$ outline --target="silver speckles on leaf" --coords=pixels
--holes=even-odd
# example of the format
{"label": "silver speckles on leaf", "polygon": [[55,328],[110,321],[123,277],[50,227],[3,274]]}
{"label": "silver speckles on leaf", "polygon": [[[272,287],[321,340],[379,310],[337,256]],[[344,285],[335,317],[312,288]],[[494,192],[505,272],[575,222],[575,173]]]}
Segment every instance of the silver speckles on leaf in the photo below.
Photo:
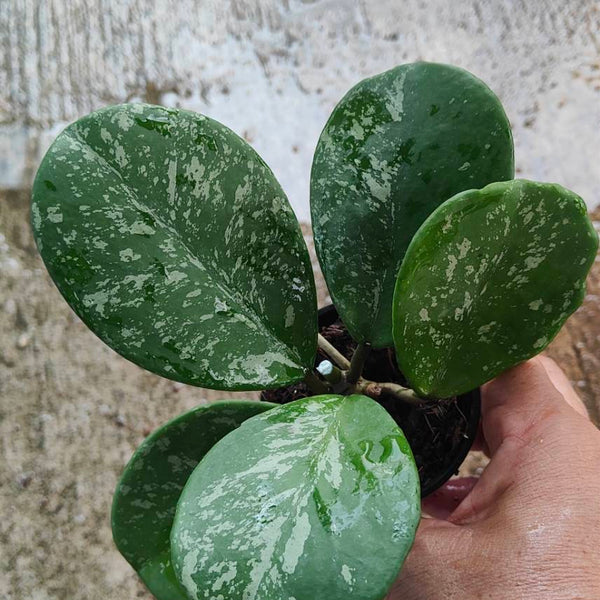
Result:
{"label": "silver speckles on leaf", "polygon": [[581,304],[585,291],[585,278],[595,258],[598,239],[580,197],[558,185],[514,180],[458,194],[439,207],[421,227],[412,241],[399,274],[394,299],[394,336],[399,367],[416,390],[425,395],[448,397],[474,389],[506,369],[541,352],[552,340],[572,312]]}
{"label": "silver speckles on leaf", "polygon": [[114,540],[120,552],[138,573],[147,586],[158,600],[187,600],[186,592],[176,578],[171,564],[170,533],[177,502],[184,485],[197,464],[213,445],[247,419],[271,409],[274,405],[264,402],[240,401],[222,401],[198,407],[174,419],[161,427],[145,439],[127,465],[116,489],[112,509],[112,527]]}
{"label": "silver speckles on leaf", "polygon": [[396,275],[412,236],[432,211],[451,196],[463,190],[482,187],[491,182],[511,179],[514,174],[512,137],[508,120],[498,99],[486,85],[468,72],[452,66],[430,63],[414,63],[400,66],[361,82],[351,89],[335,108],[324,129],[315,152],[311,178],[311,209],[315,245],[330,293],[344,323],[357,341],[370,341],[376,347],[392,346],[392,300]]}
{"label": "silver speckles on leaf", "polygon": [[285,196],[269,168],[247,143],[221,124],[195,113],[141,104],[111,106],[86,116],[63,131],[48,151],[38,171],[33,190],[32,220],[36,241],[49,272],[69,304],[95,333],[126,358],[163,376],[196,385],[221,389],[258,389],[283,385],[302,379],[304,369],[312,364],[316,350],[316,297],[310,261],[298,224]]}
{"label": "silver speckles on leaf", "polygon": [[411,546],[420,514],[419,480],[414,460],[403,434],[385,410],[374,401],[363,396],[318,396],[283,405],[249,420],[215,446],[191,475],[179,501],[171,538],[174,570],[192,598],[206,600],[268,600],[293,598],[316,600],[378,600],[386,594]]}

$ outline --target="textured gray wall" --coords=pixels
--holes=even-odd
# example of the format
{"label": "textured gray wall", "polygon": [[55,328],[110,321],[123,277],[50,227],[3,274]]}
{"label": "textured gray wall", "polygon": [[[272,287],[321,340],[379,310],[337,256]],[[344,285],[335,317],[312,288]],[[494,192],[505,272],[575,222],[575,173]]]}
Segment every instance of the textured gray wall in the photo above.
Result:
{"label": "textured gray wall", "polygon": [[356,81],[400,63],[419,59],[455,63],[482,77],[501,96],[514,127],[520,176],[561,182],[581,194],[592,207],[600,201],[600,27],[600,2],[592,0],[514,0],[510,1],[384,0],[180,0],[176,2],[137,0],[0,0],[0,33],[3,43],[0,74],[0,188],[28,187],[40,156],[64,124],[102,105],[138,99],[196,109],[222,121],[249,140],[273,168],[302,220],[308,217],[308,179],[312,153],[321,128],[334,105]]}

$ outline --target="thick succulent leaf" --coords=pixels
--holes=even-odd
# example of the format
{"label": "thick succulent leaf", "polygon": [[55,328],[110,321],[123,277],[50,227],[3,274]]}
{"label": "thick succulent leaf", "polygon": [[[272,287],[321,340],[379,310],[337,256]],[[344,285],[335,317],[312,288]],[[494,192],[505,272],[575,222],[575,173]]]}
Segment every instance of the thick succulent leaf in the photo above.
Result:
{"label": "thick succulent leaf", "polygon": [[112,526],[114,540],[119,550],[140,576],[158,600],[188,600],[185,592],[178,582],[172,567],[169,538],[176,506],[182,489],[197,464],[213,445],[247,419],[272,408],[273,404],[262,402],[240,401],[224,401],[198,407],[171,421],[146,438],[127,465],[115,492],[112,510]]}
{"label": "thick succulent leaf", "polygon": [[586,276],[594,260],[599,241],[580,197],[558,185],[516,180],[460,193],[446,202],[423,224],[410,245],[398,276],[394,299],[394,338],[399,366],[416,390],[426,396],[448,397],[474,389],[508,368],[541,352],[555,336],[568,317],[581,303],[584,297]]}
{"label": "thick succulent leaf", "polygon": [[372,342],[375,347],[392,346],[392,300],[396,276],[407,248],[415,232],[432,211],[451,196],[463,190],[482,187],[492,182],[511,179],[514,175],[513,146],[509,123],[499,100],[485,84],[464,70],[443,64],[417,63],[400,66],[359,83],[337,105],[325,127],[316,149],[311,176],[311,209],[316,248],[329,290],[342,319],[355,340]]}
{"label": "thick succulent leaf", "polygon": [[255,389],[284,385],[302,378],[304,368],[311,366],[316,350],[316,300],[310,259],[295,217],[274,175],[250,146],[223,125],[196,113],[140,104],[113,106],[90,114],[65,129],[50,148],[39,169],[33,189],[32,220],[36,241],[48,270],[66,300],[92,330],[123,356],[160,375],[195,385],[220,389]]}
{"label": "thick succulent leaf", "polygon": [[250,419],[211,450],[189,478],[178,505],[171,538],[174,571],[193,599],[250,600],[299,599],[322,600],[377,600],[383,597],[394,579],[412,543],[420,512],[419,479],[412,454],[400,429],[382,407],[367,396],[320,396],[296,401]]}

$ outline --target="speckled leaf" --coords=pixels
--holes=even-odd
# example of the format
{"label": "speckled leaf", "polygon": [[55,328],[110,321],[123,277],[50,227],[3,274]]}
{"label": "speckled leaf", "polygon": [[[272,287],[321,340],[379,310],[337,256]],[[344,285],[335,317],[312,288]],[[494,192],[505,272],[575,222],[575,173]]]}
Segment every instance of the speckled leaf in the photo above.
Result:
{"label": "speckled leaf", "polygon": [[450,199],[432,214],[413,238],[399,273],[394,298],[394,338],[399,366],[414,388],[423,395],[449,397],[475,388],[508,368],[541,352],[555,336],[568,317],[582,302],[585,292],[585,279],[596,254],[598,239],[580,197],[558,185],[515,180],[461,193]]}
{"label": "speckled leaf", "polygon": [[187,600],[186,594],[176,579],[171,563],[169,538],[176,505],[182,489],[197,464],[213,445],[247,419],[272,408],[273,404],[261,402],[241,401],[224,401],[198,407],[178,417],[157,430],[144,441],[129,462],[117,487],[113,501],[112,518],[113,537],[119,550],[137,572],[158,600]]}
{"label": "speckled leaf", "polygon": [[463,190],[482,187],[492,182],[511,179],[514,175],[512,136],[508,120],[498,99],[485,84],[464,70],[443,64],[415,63],[400,66],[359,83],[341,101],[333,112],[321,135],[314,157],[311,180],[311,209],[316,249],[331,295],[343,321],[356,341],[370,341],[376,347],[392,346],[392,300],[396,276],[406,250],[415,232],[432,211],[451,196]]}
{"label": "speckled leaf", "polygon": [[302,379],[304,368],[311,366],[316,350],[316,299],[310,259],[295,217],[274,175],[250,146],[223,125],[196,113],[140,104],[113,106],[90,114],[65,129],[50,148],[37,173],[33,191],[32,219],[36,241],[50,274],[69,304],[92,330],[126,358],[161,375],[187,383],[219,389],[257,389],[283,385]]}
{"label": "speckled leaf", "polygon": [[176,574],[193,599],[248,600],[303,599],[318,600],[378,600],[386,594],[411,546],[420,514],[419,480],[412,454],[400,429],[382,407],[366,396],[329,396],[302,399],[246,421],[241,427],[216,445],[193,472],[179,500],[171,538],[173,561]]}

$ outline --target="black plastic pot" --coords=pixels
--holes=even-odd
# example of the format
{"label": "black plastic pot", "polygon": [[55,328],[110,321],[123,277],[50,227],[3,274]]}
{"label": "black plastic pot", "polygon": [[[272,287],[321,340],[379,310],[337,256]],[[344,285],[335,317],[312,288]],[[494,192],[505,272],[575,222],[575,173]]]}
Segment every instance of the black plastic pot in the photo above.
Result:
{"label": "black plastic pot", "polygon": [[[414,453],[421,478],[421,496],[425,497],[436,490],[455,474],[471,448],[479,427],[481,409],[480,390],[476,389],[453,400],[441,401],[434,411],[430,411],[403,405],[400,411],[398,401],[394,399],[383,399],[379,401],[403,430]],[[369,358],[370,363],[365,364],[366,376],[374,380],[404,383],[396,365],[394,353],[387,350],[373,350]],[[284,403],[293,399],[312,395],[302,382],[291,387],[267,391],[261,394],[261,400]],[[338,328],[349,338],[334,306],[330,305],[319,310],[319,330],[330,328],[338,323]],[[424,447],[428,437],[433,438],[442,435],[447,448],[431,457],[431,452],[436,450]],[[368,368],[377,370],[377,376],[369,375]],[[319,355],[316,360],[317,364],[324,357]],[[447,444],[452,445],[448,451]],[[421,445],[425,451],[421,453]]]}

